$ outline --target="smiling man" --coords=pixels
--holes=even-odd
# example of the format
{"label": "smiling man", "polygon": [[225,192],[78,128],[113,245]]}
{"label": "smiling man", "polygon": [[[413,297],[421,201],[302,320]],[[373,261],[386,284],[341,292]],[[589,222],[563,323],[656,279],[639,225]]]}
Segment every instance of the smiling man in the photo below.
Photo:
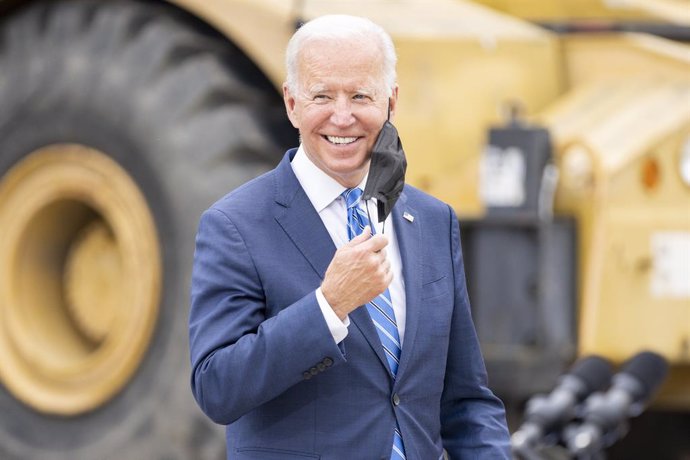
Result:
{"label": "smiling man", "polygon": [[393,75],[384,71],[395,53],[384,45],[372,46],[371,36],[350,36],[347,47],[343,45],[344,36],[337,40],[338,29],[326,31],[335,38],[296,35],[288,50],[288,67],[290,71],[287,82],[284,86],[284,94],[288,115],[292,123],[300,132],[303,150],[312,163],[343,186],[352,187],[358,186],[367,172],[370,153],[381,127],[386,119],[388,110],[394,115],[398,89]]}
{"label": "smiling man", "polygon": [[[451,458],[510,459],[504,408],[487,387],[485,368],[471,318],[465,283],[457,218],[448,206],[408,185],[403,188],[404,170],[382,165],[405,162],[393,125],[398,96],[395,72],[396,55],[390,36],[370,20],[349,16],[324,16],[307,23],[295,33],[287,48],[287,80],[283,88],[287,115],[300,134],[301,146],[288,151],[276,169],[231,192],[203,214],[198,231],[192,285],[190,336],[193,393],[202,409],[212,420],[227,426],[227,459],[439,459],[446,449]],[[392,197],[385,212],[382,221],[370,218],[369,207],[380,210],[386,197]],[[383,189],[370,179],[383,174],[393,177]],[[388,155],[394,162],[375,161]]]}

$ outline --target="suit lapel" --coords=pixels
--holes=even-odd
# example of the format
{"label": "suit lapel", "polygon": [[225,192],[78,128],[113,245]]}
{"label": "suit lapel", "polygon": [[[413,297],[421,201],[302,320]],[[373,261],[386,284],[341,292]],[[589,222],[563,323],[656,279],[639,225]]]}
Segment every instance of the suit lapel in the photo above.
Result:
{"label": "suit lapel", "polygon": [[321,219],[306,195],[289,164],[297,149],[291,149],[285,156],[276,169],[275,181],[276,185],[275,200],[279,207],[275,215],[276,220],[322,280],[328,266],[334,255],[336,248]]}
{"label": "suit lapel", "polygon": [[382,344],[366,306],[361,306],[349,314],[349,317],[351,321],[359,330],[369,344],[381,363],[388,372],[389,376],[393,378],[392,374],[384,353]]}
{"label": "suit lapel", "polygon": [[[393,219],[403,267],[403,275],[405,283],[406,305],[406,323],[397,378],[398,382],[408,369],[422,312],[421,299],[421,275],[422,271],[420,250],[421,244],[421,224],[418,213],[411,207],[407,201],[405,192],[403,193],[391,214]],[[402,216],[412,216],[411,220],[407,217]]]}

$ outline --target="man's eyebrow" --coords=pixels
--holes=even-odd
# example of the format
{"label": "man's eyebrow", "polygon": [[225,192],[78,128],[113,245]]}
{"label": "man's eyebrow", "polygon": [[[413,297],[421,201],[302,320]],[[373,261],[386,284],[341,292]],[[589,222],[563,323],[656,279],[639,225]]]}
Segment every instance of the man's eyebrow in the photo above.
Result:
{"label": "man's eyebrow", "polygon": [[327,91],[327,86],[323,84],[315,84],[308,88],[306,88],[308,94],[312,94],[321,93]]}
{"label": "man's eyebrow", "polygon": [[[376,98],[380,94],[381,90],[379,87],[373,86],[363,86],[347,90],[347,93],[354,95],[361,95],[372,98]],[[320,94],[329,93],[330,89],[328,85],[322,83],[318,83],[304,89],[301,97],[310,98]]]}
{"label": "man's eyebrow", "polygon": [[367,86],[369,87],[362,87],[355,90],[354,92],[358,94],[363,94],[369,96],[375,95],[378,92],[376,87],[371,87]]}

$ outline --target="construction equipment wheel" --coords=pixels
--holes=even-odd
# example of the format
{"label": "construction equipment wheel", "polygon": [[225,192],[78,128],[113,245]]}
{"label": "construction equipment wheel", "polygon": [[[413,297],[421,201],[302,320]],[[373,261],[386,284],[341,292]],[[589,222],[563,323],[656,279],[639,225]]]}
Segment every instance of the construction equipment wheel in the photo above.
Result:
{"label": "construction equipment wheel", "polygon": [[66,0],[30,4],[4,17],[0,23],[0,350],[0,459],[224,458],[223,433],[209,423],[194,404],[190,391],[187,340],[188,291],[196,225],[201,211],[222,194],[275,165],[293,133],[286,120],[280,95],[243,54],[212,30],[169,5],[127,0],[106,1]]}

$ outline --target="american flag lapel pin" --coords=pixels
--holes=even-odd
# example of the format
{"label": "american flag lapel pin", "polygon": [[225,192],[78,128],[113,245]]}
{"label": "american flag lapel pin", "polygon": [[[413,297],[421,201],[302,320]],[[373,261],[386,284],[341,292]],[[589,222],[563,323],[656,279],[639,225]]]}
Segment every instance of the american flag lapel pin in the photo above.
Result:
{"label": "american flag lapel pin", "polygon": [[403,218],[410,222],[414,222],[414,216],[413,216],[409,213],[408,212],[404,212],[403,214]]}

